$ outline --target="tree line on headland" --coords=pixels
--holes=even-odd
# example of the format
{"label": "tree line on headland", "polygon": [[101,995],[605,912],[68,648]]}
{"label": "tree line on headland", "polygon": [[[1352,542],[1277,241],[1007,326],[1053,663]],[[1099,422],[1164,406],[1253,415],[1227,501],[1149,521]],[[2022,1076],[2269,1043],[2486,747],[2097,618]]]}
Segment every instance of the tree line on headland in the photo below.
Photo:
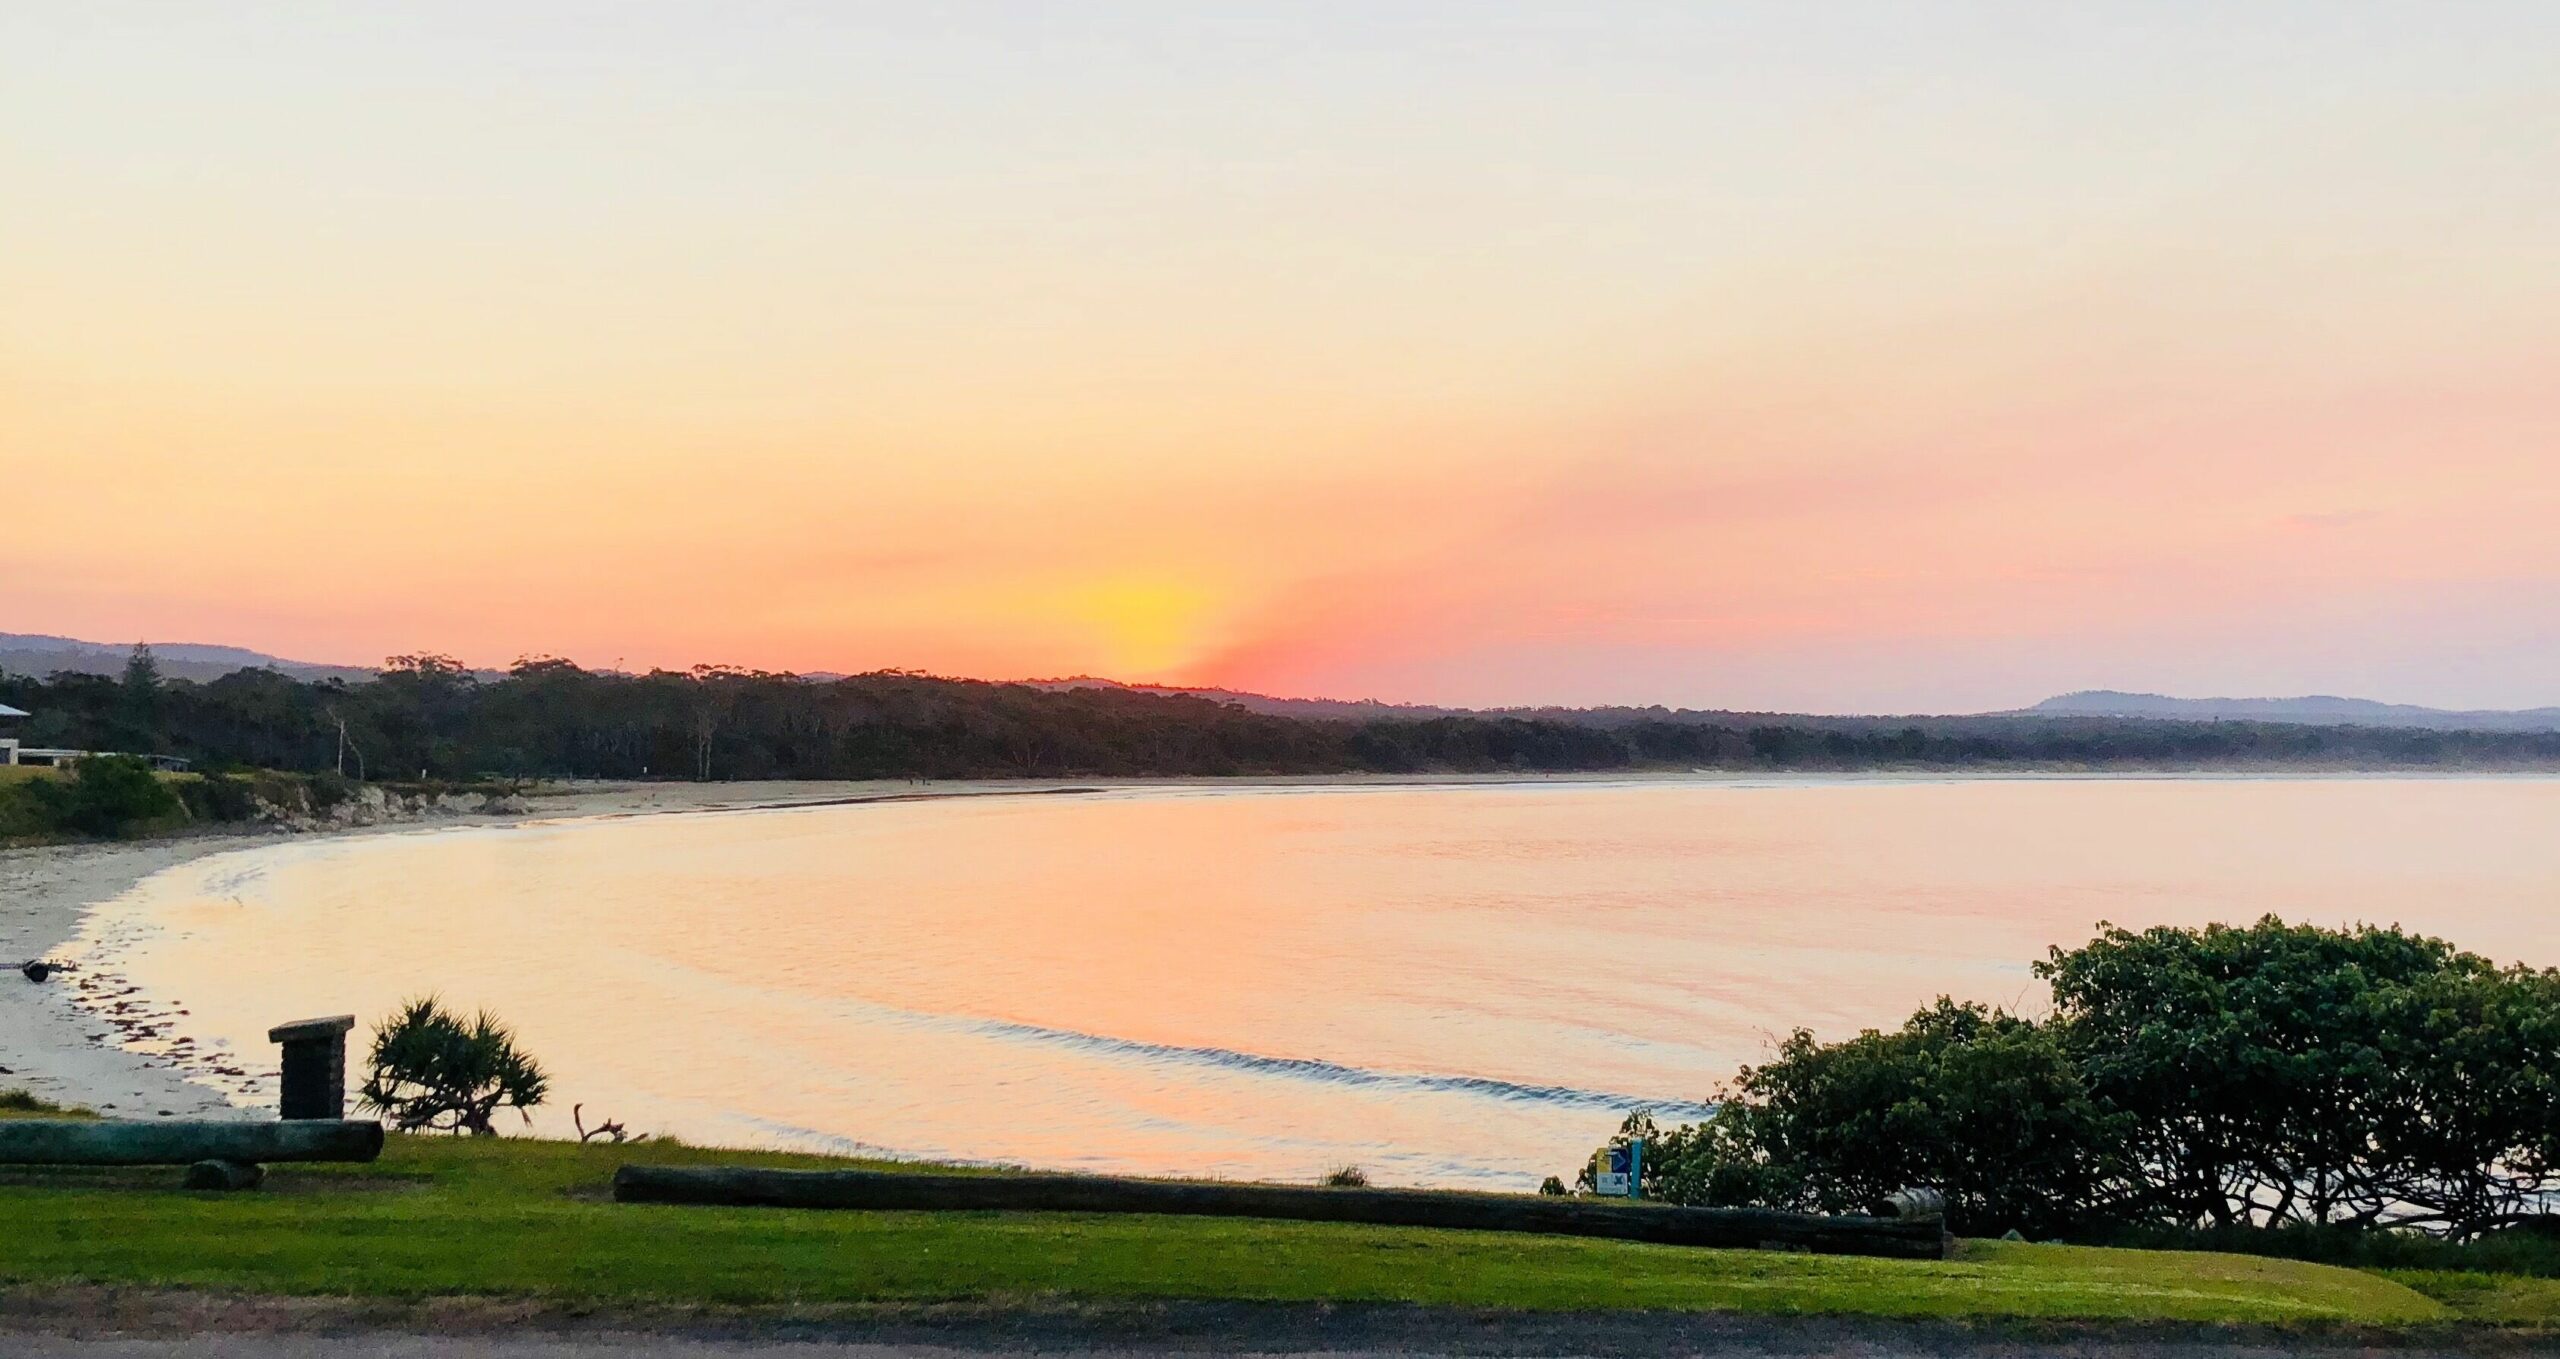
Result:
{"label": "tree line on headland", "polygon": [[1277,716],[1202,697],[943,678],[895,671],[827,679],[714,667],[632,674],[588,670],[561,659],[529,659],[492,678],[436,654],[393,657],[372,681],[301,680],[273,670],[245,669],[203,683],[163,677],[140,647],[122,675],[0,676],[0,702],[32,712],[21,733],[27,744],[186,757],[201,767],[340,772],[353,778],[660,777],[700,779],[1042,777],[1706,769],[2327,767],[2520,768],[2560,766],[2560,732],[2489,732],[2245,722],[2042,717],[1838,718],[1615,710],[1587,721],[1546,709],[1534,717],[1497,713],[1339,720]]}

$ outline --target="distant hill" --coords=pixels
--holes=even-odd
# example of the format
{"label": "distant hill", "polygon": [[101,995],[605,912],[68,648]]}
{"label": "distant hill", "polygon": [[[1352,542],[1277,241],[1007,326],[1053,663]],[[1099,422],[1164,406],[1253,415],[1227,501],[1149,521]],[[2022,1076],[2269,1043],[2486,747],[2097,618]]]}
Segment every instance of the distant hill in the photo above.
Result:
{"label": "distant hill", "polygon": [[[299,679],[370,679],[373,669],[295,661],[233,646],[151,641],[151,649],[163,675],[203,682],[243,669],[274,669]],[[49,635],[0,633],[0,672],[41,677],[57,673],[120,675],[130,654],[132,643],[113,644]]]}
{"label": "distant hill", "polygon": [[1578,708],[1555,706],[1479,709],[1313,698],[1286,698],[1221,688],[1131,684],[1097,677],[1079,676],[1024,682],[1043,690],[1095,689],[1196,697],[1235,705],[1256,713],[1302,719],[1373,720],[1448,717],[1514,717],[1611,729],[1645,722],[1746,727],[1770,724],[1794,724],[1822,730],[1869,731],[1915,724],[1933,732],[1991,730],[2019,718],[2220,721],[2478,731],[2560,731],[2560,706],[2516,711],[2456,711],[2335,696],[2185,699],[2153,694],[2095,690],[2060,695],[2023,710],[1978,714],[1834,715],[1755,711],[1612,706]]}
{"label": "distant hill", "polygon": [[[2324,695],[2278,698],[2187,698],[2109,690],[2089,690],[2060,695],[2023,709],[1981,714],[1839,715],[1618,706],[1579,708],[1552,706],[1481,709],[1361,700],[1284,697],[1213,687],[1133,684],[1090,675],[1017,682],[1042,691],[1103,690],[1144,695],[1193,697],[1240,707],[1252,713],[1293,719],[1361,722],[1466,717],[1518,718],[1613,731],[1646,723],[1743,728],[1789,724],[1813,730],[1857,733],[1915,728],[1941,735],[1995,732],[2022,720],[2224,722],[2356,726],[2488,732],[2560,732],[2560,706],[2511,711],[2458,711]],[[300,680],[372,679],[376,668],[299,661],[234,646],[153,641],[151,646],[164,675],[203,682],[245,668],[272,669]],[[132,644],[99,642],[58,636],[0,633],[0,673],[40,677],[59,672],[116,675],[125,665]],[[848,678],[830,671],[800,676],[816,683]],[[501,671],[479,671],[483,680],[500,679]]]}
{"label": "distant hill", "polygon": [[1089,676],[1021,681],[1028,687],[1053,692],[1083,689],[1098,689],[1154,695],[1195,697],[1238,706],[1255,713],[1301,719],[1373,720],[1383,718],[1417,719],[1457,715],[1478,715],[1477,710],[1421,705],[1390,704],[1374,700],[1347,700],[1279,697],[1222,688],[1136,684]]}
{"label": "distant hill", "polygon": [[2521,710],[2460,711],[2326,695],[2273,698],[2181,698],[2152,694],[2092,689],[2051,698],[2022,711],[2030,715],[2244,721],[2421,728],[2440,730],[2521,731],[2560,731],[2560,706]]}

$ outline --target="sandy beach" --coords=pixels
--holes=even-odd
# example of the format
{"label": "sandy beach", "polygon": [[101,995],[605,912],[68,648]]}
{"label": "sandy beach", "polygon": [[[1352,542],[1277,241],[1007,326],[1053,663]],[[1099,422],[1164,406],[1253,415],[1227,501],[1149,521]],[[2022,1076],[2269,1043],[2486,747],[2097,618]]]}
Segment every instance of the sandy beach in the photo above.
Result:
{"label": "sandy beach", "polygon": [[1284,786],[1522,781],[1516,776],[1419,776],[1327,775],[1268,779],[869,781],[747,781],[720,783],[573,784],[547,787],[532,794],[530,812],[512,816],[448,815],[316,831],[273,829],[227,831],[124,843],[78,843],[0,850],[0,991],[0,1089],[26,1089],[45,1099],[86,1106],[119,1117],[221,1117],[238,1112],[216,1090],[187,1080],[175,1065],[118,1043],[119,1031],[158,1021],[125,999],[128,989],[116,978],[76,972],[57,973],[43,983],[26,981],[17,970],[26,961],[50,958],[79,932],[84,914],[158,872],[204,857],[294,838],[412,833],[433,827],[518,824],[573,818],[634,816],[921,798],[944,798],[1146,786]]}
{"label": "sandy beach", "polygon": [[154,873],[208,856],[293,838],[406,833],[437,826],[517,824],[562,818],[647,815],[914,797],[940,797],[1045,791],[1077,785],[1058,780],[923,784],[899,781],[603,784],[557,787],[534,794],[531,813],[518,816],[447,816],[320,831],[240,830],[133,842],[60,844],[0,851],[0,1008],[0,1089],[26,1089],[44,1098],[122,1117],[222,1117],[236,1112],[217,1091],[189,1081],[171,1064],[117,1043],[122,986],[113,978],[66,971],[34,983],[20,975],[21,963],[49,958],[78,932],[85,911],[120,895]]}

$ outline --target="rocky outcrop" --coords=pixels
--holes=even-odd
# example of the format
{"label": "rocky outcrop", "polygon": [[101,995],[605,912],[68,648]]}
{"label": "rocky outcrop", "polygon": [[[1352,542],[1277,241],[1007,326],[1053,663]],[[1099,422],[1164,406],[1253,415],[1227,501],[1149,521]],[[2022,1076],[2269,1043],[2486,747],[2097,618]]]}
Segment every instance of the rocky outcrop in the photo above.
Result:
{"label": "rocky outcrop", "polygon": [[321,830],[471,816],[520,816],[532,810],[525,797],[511,790],[491,787],[397,788],[374,784],[325,785],[296,781],[262,781],[252,792],[252,820],[295,830]]}

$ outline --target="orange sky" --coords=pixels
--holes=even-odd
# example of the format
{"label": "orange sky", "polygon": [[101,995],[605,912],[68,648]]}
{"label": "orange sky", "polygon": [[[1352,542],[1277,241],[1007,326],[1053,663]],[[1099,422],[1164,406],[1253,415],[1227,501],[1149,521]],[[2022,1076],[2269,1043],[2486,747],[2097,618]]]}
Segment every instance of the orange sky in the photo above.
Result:
{"label": "orange sky", "polygon": [[321,661],[436,648],[488,665],[539,652],[602,663],[1116,676],[1391,699],[1909,710],[2005,706],[2081,686],[2243,693],[2337,691],[2469,707],[2560,701],[2560,12],[2543,5],[2053,6],[1935,6],[1102,6],[552,6],[282,7],[256,14],[95,4],[0,18],[0,481],[0,630],[235,643]]}

